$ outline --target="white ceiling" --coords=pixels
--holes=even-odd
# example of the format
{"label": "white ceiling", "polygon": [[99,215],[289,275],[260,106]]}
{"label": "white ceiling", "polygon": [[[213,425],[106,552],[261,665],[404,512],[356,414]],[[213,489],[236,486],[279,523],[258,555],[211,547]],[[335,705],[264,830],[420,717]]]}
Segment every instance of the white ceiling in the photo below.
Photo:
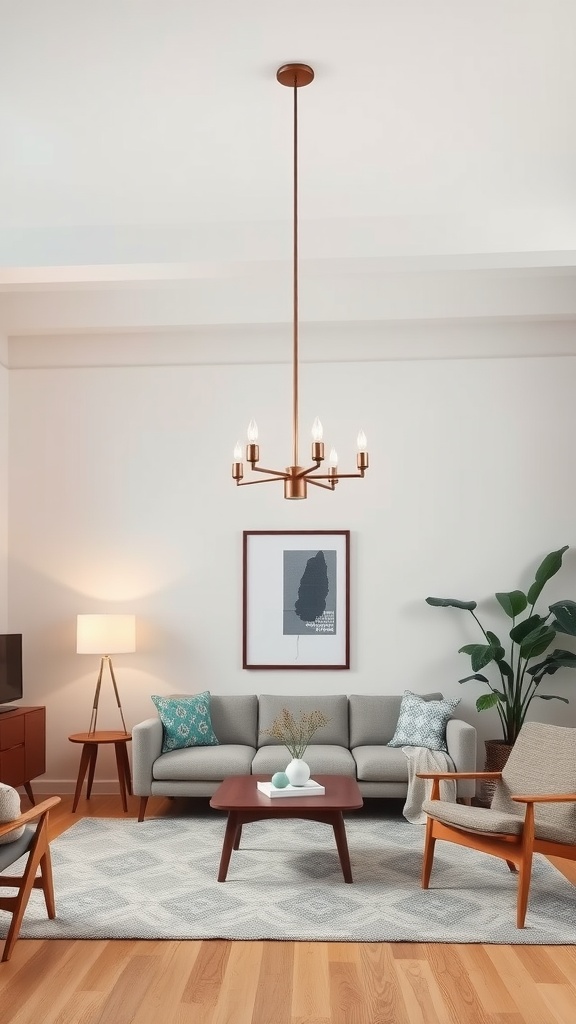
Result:
{"label": "white ceiling", "polygon": [[308,322],[576,317],[576,132],[576,2],[570,0],[179,0],[0,0],[0,331],[11,337],[87,331],[178,330],[200,325],[288,322],[291,314],[291,91],[278,86],[274,74],[279,64],[296,59],[313,65],[317,80],[299,94],[301,271],[301,318]]}

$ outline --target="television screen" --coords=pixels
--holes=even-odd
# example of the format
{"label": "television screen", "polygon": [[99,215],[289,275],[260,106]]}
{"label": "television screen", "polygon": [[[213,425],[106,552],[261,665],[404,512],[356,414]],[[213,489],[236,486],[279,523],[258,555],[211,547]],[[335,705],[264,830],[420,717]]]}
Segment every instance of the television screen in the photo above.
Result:
{"label": "television screen", "polygon": [[0,634],[0,704],[6,703],[20,699],[23,695],[22,656],[22,634]]}

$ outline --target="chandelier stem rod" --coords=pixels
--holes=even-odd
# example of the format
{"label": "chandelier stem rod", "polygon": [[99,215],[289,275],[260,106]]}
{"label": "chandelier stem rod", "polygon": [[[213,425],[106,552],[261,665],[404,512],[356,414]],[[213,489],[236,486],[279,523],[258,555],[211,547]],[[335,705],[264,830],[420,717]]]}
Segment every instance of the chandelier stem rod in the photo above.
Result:
{"label": "chandelier stem rod", "polygon": [[297,99],[298,87],[295,75],[293,94],[294,99],[293,108],[293,246],[293,428],[293,457],[292,462],[293,466],[298,466],[298,442],[299,424],[298,420],[299,406],[299,383],[298,370],[299,348],[298,322],[299,310],[298,267],[298,122]]}

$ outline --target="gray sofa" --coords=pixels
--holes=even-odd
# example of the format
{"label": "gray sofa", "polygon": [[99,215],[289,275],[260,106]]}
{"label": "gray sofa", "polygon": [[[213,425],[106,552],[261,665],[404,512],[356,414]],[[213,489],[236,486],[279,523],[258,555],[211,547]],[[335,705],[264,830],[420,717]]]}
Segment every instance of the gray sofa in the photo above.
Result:
{"label": "gray sofa", "polygon": [[[210,797],[224,778],[233,775],[257,774],[270,775],[285,768],[291,757],[286,748],[273,738],[263,734],[285,706],[297,717],[303,712],[319,710],[328,715],[329,723],[315,734],[304,756],[313,774],[339,774],[356,777],[363,797],[403,798],[407,795],[408,761],[401,748],[386,746],[394,734],[402,699],[401,695],[259,695],[223,695],[211,694],[212,725],[219,742],[217,746],[195,746],[161,753],[163,728],[157,715],[135,726],[132,733],[133,791],[141,798],[139,820],[143,820],[148,798],[152,796],[177,797]],[[448,751],[458,771],[476,771],[476,729],[462,720],[452,718],[447,722],[446,737]],[[458,785],[459,799],[474,796],[474,780],[461,780]],[[440,692],[423,695],[427,699],[442,699]]]}

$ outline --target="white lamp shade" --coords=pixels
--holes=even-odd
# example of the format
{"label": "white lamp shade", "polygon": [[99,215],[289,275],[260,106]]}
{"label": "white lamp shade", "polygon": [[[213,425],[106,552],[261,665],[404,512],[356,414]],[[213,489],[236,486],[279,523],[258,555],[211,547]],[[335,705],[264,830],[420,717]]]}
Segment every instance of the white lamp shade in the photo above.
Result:
{"label": "white lamp shade", "polygon": [[77,619],[77,653],[107,655],[121,653],[131,653],[135,651],[135,614],[78,614]]}

